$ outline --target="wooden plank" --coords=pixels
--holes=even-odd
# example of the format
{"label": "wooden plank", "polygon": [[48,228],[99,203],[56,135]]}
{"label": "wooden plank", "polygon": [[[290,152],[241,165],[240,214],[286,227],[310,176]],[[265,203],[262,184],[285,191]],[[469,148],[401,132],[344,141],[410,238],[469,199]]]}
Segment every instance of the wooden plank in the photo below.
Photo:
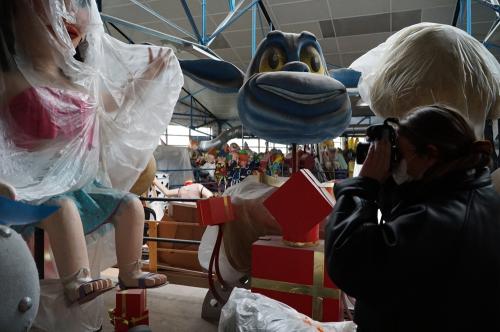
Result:
{"label": "wooden plank", "polygon": [[[148,241],[149,255],[149,271],[152,272],[157,272],[158,266],[158,246],[156,241]],[[151,237],[158,237],[158,222],[156,221],[147,221],[149,227],[148,234]]]}

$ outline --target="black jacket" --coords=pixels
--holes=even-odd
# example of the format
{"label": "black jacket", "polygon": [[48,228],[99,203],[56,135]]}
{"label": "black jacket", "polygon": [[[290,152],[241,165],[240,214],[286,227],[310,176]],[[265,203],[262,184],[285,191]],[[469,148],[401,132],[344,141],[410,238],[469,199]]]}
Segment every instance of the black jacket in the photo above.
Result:
{"label": "black jacket", "polygon": [[[355,319],[360,332],[369,331],[391,332],[396,331],[454,331],[500,331],[500,197],[492,187],[489,171],[486,169],[475,174],[455,174],[444,177],[432,183],[411,182],[397,187],[391,180],[382,187],[376,180],[360,177],[346,180],[335,185],[336,205],[327,223],[325,252],[328,271],[334,282],[348,294],[356,298]],[[385,223],[378,224],[377,209],[381,210]]]}

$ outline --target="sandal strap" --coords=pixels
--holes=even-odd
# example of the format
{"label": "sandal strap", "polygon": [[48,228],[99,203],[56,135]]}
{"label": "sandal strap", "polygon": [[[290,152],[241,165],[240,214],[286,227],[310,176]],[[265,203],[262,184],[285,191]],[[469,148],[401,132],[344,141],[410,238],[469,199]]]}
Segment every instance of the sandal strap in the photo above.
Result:
{"label": "sandal strap", "polygon": [[[143,289],[148,288],[146,285],[146,278],[147,280],[149,276],[150,277],[157,275],[156,273],[151,273],[151,272],[141,276],[138,280],[138,287]],[[155,285],[153,286],[156,286],[156,282],[155,280]]]}

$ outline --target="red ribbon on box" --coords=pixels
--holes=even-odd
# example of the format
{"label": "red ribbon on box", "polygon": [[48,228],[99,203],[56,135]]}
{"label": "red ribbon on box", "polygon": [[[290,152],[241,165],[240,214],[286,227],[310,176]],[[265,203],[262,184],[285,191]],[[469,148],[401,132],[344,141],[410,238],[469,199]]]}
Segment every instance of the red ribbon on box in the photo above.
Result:
{"label": "red ribbon on box", "polygon": [[115,332],[127,332],[132,327],[140,325],[149,325],[149,311],[146,309],[141,315],[137,317],[133,316],[131,317],[123,315],[118,317],[115,313],[115,309],[110,309],[108,312],[111,324],[115,327]]}
{"label": "red ribbon on box", "polygon": [[255,242],[252,246],[252,273],[251,284],[252,292],[257,292],[289,305],[298,311],[319,321],[343,321],[343,304],[341,300],[341,292],[330,279],[325,269],[323,241],[319,241],[317,247],[306,247],[302,248],[290,247],[283,243],[281,237],[270,236]]}

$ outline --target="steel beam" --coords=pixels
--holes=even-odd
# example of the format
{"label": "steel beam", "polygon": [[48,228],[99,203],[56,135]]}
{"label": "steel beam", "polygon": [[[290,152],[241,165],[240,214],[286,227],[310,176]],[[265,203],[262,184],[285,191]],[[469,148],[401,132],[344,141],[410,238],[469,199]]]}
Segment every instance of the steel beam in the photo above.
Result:
{"label": "steel beam", "polygon": [[201,44],[206,45],[206,0],[202,0],[202,29],[201,40]]}
{"label": "steel beam", "polygon": [[256,18],[257,12],[257,4],[254,4],[252,7],[252,25],[251,32],[252,36],[251,43],[251,56],[253,57],[255,53],[256,49],[256,24],[257,16]]}
{"label": "steel beam", "polygon": [[482,5],[487,7],[497,12],[498,13],[500,13],[500,6],[498,3],[498,1],[492,1],[478,0],[474,0],[477,2]]}
{"label": "steel beam", "polygon": [[261,10],[258,11],[258,16],[260,29],[262,36],[262,38],[265,38],[265,34],[264,32],[262,19]]}
{"label": "steel beam", "polygon": [[213,53],[210,49],[205,46],[192,41],[181,38],[174,36],[152,29],[143,26],[138,24],[134,23],[105,14],[101,14],[101,19],[105,22],[113,23],[119,25],[139,31],[147,35],[150,35],[170,42],[176,44],[184,46],[196,46],[209,53]]}
{"label": "steel beam", "polygon": [[466,29],[467,33],[472,34],[472,16],[471,1],[473,0],[466,0]]}
{"label": "steel beam", "polygon": [[114,24],[112,22],[108,22],[112,27],[126,39],[129,43],[130,44],[135,44],[133,40],[131,39]]}
{"label": "steel beam", "polygon": [[206,44],[208,46],[210,45],[217,36],[235,21],[240,17],[255,4],[259,2],[261,0],[254,0],[248,5],[241,10],[238,8],[242,7],[245,1],[243,0],[236,6],[236,7],[234,11],[229,13],[227,17],[221,22],[214,32],[210,35]]}
{"label": "steel beam", "polygon": [[200,44],[202,43],[202,39],[197,27],[190,10],[186,0],[181,0],[181,5],[182,3],[183,8],[191,26],[196,37],[196,38]]}
{"label": "steel beam", "polygon": [[500,17],[498,18],[497,18],[495,22],[494,22],[487,35],[484,39],[483,42],[483,44],[487,44],[492,35],[495,33],[500,25]]}
{"label": "steel beam", "polygon": [[194,96],[199,93],[207,89],[205,86],[204,88],[202,88],[198,90],[193,93],[189,93],[189,94],[183,97],[179,98],[179,101],[182,101],[188,98],[192,98],[190,97]]}
{"label": "steel beam", "polygon": [[195,36],[177,25],[161,15],[154,10],[145,5],[137,0],[128,0],[131,2],[135,4],[141,8],[157,18],[161,21],[167,24],[177,30],[196,40],[197,40],[196,36]]}
{"label": "steel beam", "polygon": [[269,24],[270,31],[273,31],[275,28],[264,4],[262,1],[259,1],[259,5],[260,9],[267,21],[268,26]]}
{"label": "steel beam", "polygon": [[[217,119],[202,103],[193,96],[192,95],[192,100],[196,102],[196,103],[202,107],[203,111],[210,116],[215,119]],[[183,87],[182,86],[182,90],[189,94],[191,93]],[[181,102],[181,104],[186,104],[182,102]],[[188,104],[187,106],[189,106]]]}
{"label": "steel beam", "polygon": [[453,18],[452,23],[453,26],[457,26],[458,20],[460,16],[461,12],[461,1],[463,0],[457,0],[456,4]]}

